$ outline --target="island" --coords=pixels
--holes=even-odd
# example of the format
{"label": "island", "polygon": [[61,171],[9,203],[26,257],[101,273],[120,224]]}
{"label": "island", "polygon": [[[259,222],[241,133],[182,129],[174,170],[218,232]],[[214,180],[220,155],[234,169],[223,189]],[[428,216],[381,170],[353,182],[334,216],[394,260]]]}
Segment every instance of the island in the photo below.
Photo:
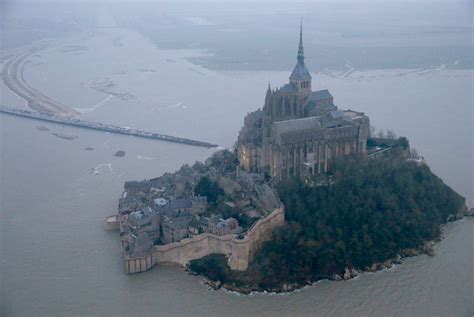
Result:
{"label": "island", "polygon": [[126,182],[116,215],[108,217],[105,222],[106,229],[119,229],[125,274],[132,274],[148,271],[160,263],[170,262],[185,266],[190,273],[204,276],[207,284],[216,289],[222,287],[242,293],[257,291],[290,291],[322,279],[345,280],[355,277],[363,271],[376,271],[401,262],[402,258],[423,253],[434,255],[434,243],[442,237],[442,226],[450,221],[464,217],[467,212],[465,200],[432,172],[423,158],[410,148],[409,140],[390,131],[374,137],[369,117],[362,112],[350,109],[342,110],[334,103],[334,96],[326,89],[313,91],[311,75],[304,61],[303,34],[301,26],[296,64],[287,84],[273,90],[268,84],[263,107],[246,115],[234,149],[217,151],[203,163],[182,166],[178,171],[147,180]]}

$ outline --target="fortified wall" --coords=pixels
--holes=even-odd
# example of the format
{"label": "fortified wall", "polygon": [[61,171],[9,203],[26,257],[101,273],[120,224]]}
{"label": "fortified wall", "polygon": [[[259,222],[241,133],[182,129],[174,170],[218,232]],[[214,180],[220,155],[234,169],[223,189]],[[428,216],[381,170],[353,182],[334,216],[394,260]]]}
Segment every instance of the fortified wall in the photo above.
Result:
{"label": "fortified wall", "polygon": [[274,229],[283,225],[285,221],[284,206],[276,209],[266,217],[258,221],[250,228],[245,236],[241,239],[232,234],[221,236],[206,233],[165,245],[155,246],[152,254],[147,255],[142,258],[128,258],[124,259],[125,271],[128,274],[143,272],[148,270],[159,263],[176,263],[184,266],[192,260],[198,259],[214,253],[229,255],[228,264],[232,270],[243,271],[247,269],[249,263],[255,254],[264,242],[270,239]]}
{"label": "fortified wall", "polygon": [[142,257],[134,257],[136,258],[126,257],[124,259],[124,265],[125,273],[127,274],[131,274],[143,272],[147,271],[156,266],[156,258],[153,254],[149,254]]}
{"label": "fortified wall", "polygon": [[173,262],[182,265],[186,265],[189,261],[203,257],[213,253],[229,255],[229,267],[233,270],[237,270],[242,271],[246,269],[253,256],[260,246],[264,242],[271,238],[271,234],[274,229],[284,224],[284,208],[282,207],[275,210],[266,217],[256,222],[242,239],[238,239],[236,236],[231,234],[222,236],[218,236],[211,234],[203,234],[176,242],[161,246],[155,246],[155,255],[157,263],[168,262]]}

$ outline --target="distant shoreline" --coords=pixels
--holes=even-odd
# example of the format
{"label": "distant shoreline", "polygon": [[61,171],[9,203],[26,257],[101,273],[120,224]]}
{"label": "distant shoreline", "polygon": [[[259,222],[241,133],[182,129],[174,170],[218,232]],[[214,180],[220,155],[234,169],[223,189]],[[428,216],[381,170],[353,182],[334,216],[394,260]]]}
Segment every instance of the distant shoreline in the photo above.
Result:
{"label": "distant shoreline", "polygon": [[79,112],[60,103],[41,93],[29,85],[24,78],[23,72],[26,59],[34,53],[36,53],[42,49],[38,48],[32,48],[20,54],[17,54],[6,63],[2,71],[2,80],[9,90],[16,94],[19,97],[25,100],[27,107],[38,112],[38,113],[46,115],[57,115],[71,117],[79,115]]}

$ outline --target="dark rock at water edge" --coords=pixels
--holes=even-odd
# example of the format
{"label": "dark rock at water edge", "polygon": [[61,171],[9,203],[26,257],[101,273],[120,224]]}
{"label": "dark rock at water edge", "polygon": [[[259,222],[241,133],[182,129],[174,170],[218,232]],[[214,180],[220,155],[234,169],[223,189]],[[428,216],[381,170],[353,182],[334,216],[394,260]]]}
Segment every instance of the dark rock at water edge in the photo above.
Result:
{"label": "dark rock at water edge", "polygon": [[222,284],[220,281],[216,281],[210,280],[206,278],[204,278],[203,281],[204,284],[207,285],[212,289],[217,290],[221,288]]}
{"label": "dark rock at water edge", "polygon": [[37,129],[40,131],[50,131],[50,129],[46,127],[42,126],[37,126]]}
{"label": "dark rock at water edge", "polygon": [[56,133],[54,132],[51,134],[59,138],[65,139],[70,141],[78,138],[78,136],[62,134],[60,133]]}

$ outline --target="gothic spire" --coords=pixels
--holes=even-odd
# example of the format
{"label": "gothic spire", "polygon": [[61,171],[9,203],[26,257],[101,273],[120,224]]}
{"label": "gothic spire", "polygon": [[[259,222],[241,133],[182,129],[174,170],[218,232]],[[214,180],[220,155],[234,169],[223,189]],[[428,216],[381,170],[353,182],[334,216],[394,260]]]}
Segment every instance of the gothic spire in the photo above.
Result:
{"label": "gothic spire", "polygon": [[299,44],[298,49],[297,62],[290,76],[290,83],[292,83],[298,87],[298,90],[304,91],[306,93],[311,92],[311,77],[310,73],[305,64],[304,59],[303,38],[302,25],[302,21],[301,19],[300,29],[300,33]]}
{"label": "gothic spire", "polygon": [[302,19],[301,17],[300,30],[300,34],[298,50],[297,60],[299,61],[303,61],[304,59],[303,39],[302,34]]}

